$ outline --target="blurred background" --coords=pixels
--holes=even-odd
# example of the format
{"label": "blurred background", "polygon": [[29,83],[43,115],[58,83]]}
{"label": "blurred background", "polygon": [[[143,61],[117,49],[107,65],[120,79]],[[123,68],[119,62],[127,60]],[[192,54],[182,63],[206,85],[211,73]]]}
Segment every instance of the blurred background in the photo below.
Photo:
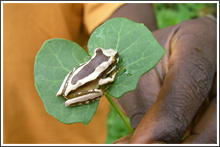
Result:
{"label": "blurred background", "polygon": [[[182,4],[168,3],[169,4],[162,3],[158,3],[153,5],[157,19],[158,28],[160,29],[173,25],[177,24],[183,21],[191,19],[196,18],[204,17],[208,15],[215,18],[217,17],[217,4],[209,3],[186,3]],[[108,118],[107,138],[106,141],[107,144],[113,143],[116,140],[128,134],[129,132],[123,122],[111,106]]]}

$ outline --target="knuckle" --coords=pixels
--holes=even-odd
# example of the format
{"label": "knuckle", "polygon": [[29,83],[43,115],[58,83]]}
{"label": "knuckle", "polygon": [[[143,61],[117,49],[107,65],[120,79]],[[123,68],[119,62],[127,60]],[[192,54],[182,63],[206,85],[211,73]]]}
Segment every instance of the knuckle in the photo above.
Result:
{"label": "knuckle", "polygon": [[161,116],[160,121],[157,125],[157,127],[155,131],[156,136],[153,137],[155,137],[154,140],[160,141],[168,143],[177,143],[181,142],[181,138],[182,138],[185,132],[185,127],[183,127],[183,123],[178,119],[176,119],[176,117],[169,113],[165,113],[167,114],[161,114],[164,116]]}
{"label": "knuckle", "polygon": [[181,137],[182,137],[179,132],[179,128],[171,126],[169,127],[167,127],[165,131],[167,132],[163,134],[165,135],[163,137],[158,139],[158,141],[162,141],[168,143],[179,143],[181,141]]}
{"label": "knuckle", "polygon": [[189,62],[183,63],[180,65],[174,67],[175,72],[176,71],[175,75],[177,76],[179,83],[179,87],[176,88],[176,94],[181,96],[177,96],[183,99],[185,97],[191,100],[196,101],[201,104],[208,95],[211,89],[215,74],[215,69],[211,68],[214,67],[210,65],[206,60],[199,57],[195,57]]}
{"label": "knuckle", "polygon": [[212,65],[210,65],[207,61],[207,60],[200,58],[199,58],[194,61],[193,60],[192,67],[191,65],[189,72],[190,70],[189,76],[190,76],[192,81],[198,85],[194,85],[200,88],[201,89],[200,92],[206,91],[210,90],[214,76],[215,71],[212,67]]}
{"label": "knuckle", "polygon": [[[172,111],[168,113],[167,118],[169,119],[169,123],[168,123],[166,128],[164,132],[166,132],[161,141],[164,141],[170,143],[177,143],[181,141],[181,139],[184,135],[189,125],[189,121],[182,111],[179,111],[180,109],[179,110],[175,109],[176,111]],[[177,108],[179,108],[178,106]]]}
{"label": "knuckle", "polygon": [[215,70],[213,70],[211,66],[206,62],[202,59],[198,59],[194,61],[193,61],[187,70],[183,74],[185,75],[182,75],[183,79],[182,81],[183,81],[181,88],[181,90],[183,90],[184,95],[185,95],[197,105],[200,106],[202,103],[208,96],[211,90],[213,83],[215,74]]}

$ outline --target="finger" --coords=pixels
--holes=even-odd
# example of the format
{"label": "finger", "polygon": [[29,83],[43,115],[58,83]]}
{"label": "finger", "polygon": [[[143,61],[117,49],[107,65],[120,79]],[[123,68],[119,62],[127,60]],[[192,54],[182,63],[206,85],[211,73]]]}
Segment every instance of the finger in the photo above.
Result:
{"label": "finger", "polygon": [[177,26],[176,32],[170,41],[171,56],[170,56],[168,73],[165,77],[164,82],[156,102],[149,110],[138,125],[132,138],[130,143],[151,143],[155,141],[160,141],[176,143],[180,142],[180,141],[187,129],[197,111],[203,102],[207,97],[211,88],[214,75],[216,71],[216,22],[210,19],[206,18],[204,19],[199,19],[187,21]]}
{"label": "finger", "polygon": [[198,123],[194,128],[192,131],[191,135],[185,139],[182,143],[187,143],[204,144],[216,144],[217,142],[217,103],[216,96],[211,102],[209,106],[204,114],[200,119]]}
{"label": "finger", "polygon": [[129,143],[131,138],[131,134],[129,134],[119,139],[112,143],[115,144],[128,144]]}
{"label": "finger", "polygon": [[119,101],[120,104],[124,109],[127,113],[129,118],[130,118],[131,124],[133,128],[134,129],[135,129],[137,125],[138,125],[142,118],[148,110],[153,104],[156,100],[158,94],[160,90],[161,86],[160,80],[157,73],[156,72],[155,68],[154,70],[152,70],[148,73],[142,76],[139,81],[137,87],[134,91],[128,93],[121,97]]}

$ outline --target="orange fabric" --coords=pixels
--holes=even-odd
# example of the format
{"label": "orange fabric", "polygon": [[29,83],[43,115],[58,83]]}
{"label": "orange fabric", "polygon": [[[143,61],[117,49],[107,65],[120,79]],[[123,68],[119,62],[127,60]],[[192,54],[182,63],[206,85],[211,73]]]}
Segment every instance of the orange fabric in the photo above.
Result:
{"label": "orange fabric", "polygon": [[107,3],[109,4],[104,3],[100,3],[98,4],[94,3],[90,3],[85,5],[84,6],[84,22],[88,32],[91,33],[94,29],[95,28],[99,25],[106,20],[106,18],[110,17],[112,13],[113,12],[119,8],[119,7],[123,5],[123,3]]}
{"label": "orange fabric", "polygon": [[[105,143],[106,137],[106,122],[109,109],[109,104],[105,98],[101,99],[97,112],[91,122],[86,126],[80,123],[67,125],[60,122],[46,112],[43,103],[36,90],[34,83],[34,65],[35,57],[44,42],[45,41],[52,38],[64,38],[76,42],[83,47],[86,48],[86,43],[88,40],[89,35],[85,33],[85,28],[83,22],[83,20],[87,22],[85,26],[90,30],[86,32],[90,32],[103,21],[108,18],[111,13],[115,11],[115,7],[108,7],[108,14],[100,12],[98,14],[102,15],[101,21],[94,22],[92,18],[95,15],[83,14],[96,9],[95,4],[92,4],[92,7],[86,6],[83,13],[84,4],[19,4],[3,3],[3,8],[3,144],[34,143],[63,143],[61,144],[70,143],[90,143]],[[92,17],[83,19],[83,16]],[[93,19],[98,21],[98,18]],[[102,7],[99,3],[98,6]],[[93,24],[90,26],[86,25]]]}

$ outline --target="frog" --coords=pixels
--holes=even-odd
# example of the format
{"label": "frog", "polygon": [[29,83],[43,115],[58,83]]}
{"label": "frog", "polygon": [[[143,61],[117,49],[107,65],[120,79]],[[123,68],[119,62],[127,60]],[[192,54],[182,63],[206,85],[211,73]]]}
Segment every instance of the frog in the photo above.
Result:
{"label": "frog", "polygon": [[100,47],[99,47],[94,50],[94,53],[90,60],[85,63],[81,64],[80,64],[78,68],[74,68],[67,74],[62,83],[56,95],[57,96],[63,96],[66,100],[65,105],[66,107],[71,106],[75,106],[89,104],[100,99],[103,95],[105,95],[108,89],[115,80],[117,74],[120,70],[122,68],[116,68],[118,67],[119,59],[119,54],[116,50],[109,48],[111,49],[104,49]]}

